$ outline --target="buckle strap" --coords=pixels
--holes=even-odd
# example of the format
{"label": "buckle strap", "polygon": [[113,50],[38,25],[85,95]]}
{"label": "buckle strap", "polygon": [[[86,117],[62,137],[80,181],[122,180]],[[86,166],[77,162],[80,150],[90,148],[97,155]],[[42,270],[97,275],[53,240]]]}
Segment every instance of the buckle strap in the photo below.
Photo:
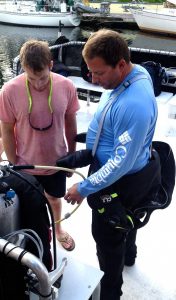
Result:
{"label": "buckle strap", "polygon": [[128,80],[122,84],[122,85],[119,89],[119,90],[114,93],[114,95],[109,98],[109,100],[104,108],[99,124],[99,125],[96,136],[94,144],[92,150],[92,156],[94,156],[95,155],[99,140],[103,125],[106,114],[109,108],[115,100],[119,97],[121,93],[133,83],[141,79],[148,79],[147,75],[143,75],[141,74],[134,76],[132,79]]}

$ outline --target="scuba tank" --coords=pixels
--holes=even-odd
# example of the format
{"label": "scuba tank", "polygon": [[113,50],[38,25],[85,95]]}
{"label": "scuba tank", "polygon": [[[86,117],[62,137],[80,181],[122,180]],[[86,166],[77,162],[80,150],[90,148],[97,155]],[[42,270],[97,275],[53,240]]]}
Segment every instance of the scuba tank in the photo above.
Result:
{"label": "scuba tank", "polygon": [[6,182],[0,181],[0,237],[3,237],[8,234],[12,232],[20,229],[20,221],[19,212],[20,214],[19,207],[19,200],[14,190],[12,190],[8,184]]}
{"label": "scuba tank", "polygon": [[[3,253],[3,250],[1,250],[0,255],[0,300],[9,300],[13,299],[24,300],[28,300],[27,296],[25,296],[25,286],[24,277],[26,274],[23,267],[13,258],[17,256],[15,256],[12,258]],[[19,206],[19,201],[18,197],[13,189],[4,181],[3,182],[3,176],[0,180],[0,230],[1,244],[3,241],[3,237],[6,238],[6,235],[13,233],[15,231],[20,229]],[[18,238],[14,236],[10,240],[11,243],[17,242]],[[8,240],[4,240],[5,242],[4,250],[9,243]],[[13,249],[15,249],[16,244],[11,244]],[[12,251],[14,256],[16,253]]]}

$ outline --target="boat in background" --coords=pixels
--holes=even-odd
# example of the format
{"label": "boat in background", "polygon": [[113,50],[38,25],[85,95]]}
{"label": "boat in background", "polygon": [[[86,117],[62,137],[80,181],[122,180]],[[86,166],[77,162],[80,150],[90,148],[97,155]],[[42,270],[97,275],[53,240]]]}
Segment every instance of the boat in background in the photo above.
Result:
{"label": "boat in background", "polygon": [[169,35],[176,35],[176,8],[163,7],[162,8],[152,9],[139,9],[141,8],[135,9],[131,8],[130,10],[140,30],[148,32],[152,32],[157,33]]}
{"label": "boat in background", "polygon": [[21,1],[18,3],[17,1],[13,2],[9,1],[4,4],[0,4],[0,23],[11,24],[16,25],[27,26],[50,27],[58,27],[60,22],[65,27],[75,27],[80,25],[81,20],[78,14],[74,9],[74,2],[71,3],[71,5],[67,5],[66,2],[58,0],[54,0],[53,3],[48,0],[39,0],[36,2],[30,2],[32,1],[25,2]]}
{"label": "boat in background", "polygon": [[101,9],[95,8],[88,5],[89,4],[85,5],[85,4],[80,2],[76,2],[75,5],[75,9],[80,13],[90,13],[94,14],[97,13],[101,13],[102,11]]}

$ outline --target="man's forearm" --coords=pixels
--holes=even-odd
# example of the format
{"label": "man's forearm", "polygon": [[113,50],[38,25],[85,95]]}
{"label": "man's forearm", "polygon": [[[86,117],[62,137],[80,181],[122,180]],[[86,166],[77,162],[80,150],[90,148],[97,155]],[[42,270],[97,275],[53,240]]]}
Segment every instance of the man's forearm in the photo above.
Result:
{"label": "man's forearm", "polygon": [[67,142],[68,150],[69,153],[73,153],[76,149],[76,144],[75,140],[77,132],[76,117],[72,116],[71,115],[69,120],[69,117],[66,118],[65,123],[65,134]]}
{"label": "man's forearm", "polygon": [[14,130],[13,129],[9,129],[7,126],[2,124],[2,139],[4,150],[8,160],[13,164],[17,163],[16,162],[16,143],[14,134]]}
{"label": "man's forearm", "polygon": [[8,160],[13,164],[17,163],[16,162],[16,150],[15,141],[13,141],[11,140],[10,142],[6,141],[6,138],[3,142],[5,154],[6,154]]}
{"label": "man's forearm", "polygon": [[74,138],[76,134],[71,137],[69,137],[67,136],[68,151],[69,155],[70,154],[76,151],[76,141],[75,143]]}

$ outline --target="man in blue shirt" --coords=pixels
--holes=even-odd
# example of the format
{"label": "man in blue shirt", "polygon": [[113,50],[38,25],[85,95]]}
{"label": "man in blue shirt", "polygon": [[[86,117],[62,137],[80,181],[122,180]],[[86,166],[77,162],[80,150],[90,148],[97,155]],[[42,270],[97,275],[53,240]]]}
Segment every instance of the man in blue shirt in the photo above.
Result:
{"label": "man in blue shirt", "polygon": [[[97,133],[102,116],[109,102],[111,101],[104,118],[102,127],[95,153],[99,165],[90,170],[89,175],[86,180],[73,185],[68,191],[64,198],[71,204],[81,203],[86,196],[92,209],[92,233],[97,245],[97,251],[100,267],[105,273],[101,281],[101,300],[118,300],[122,294],[121,287],[123,282],[122,275],[126,250],[126,263],[131,266],[134,263],[136,254],[136,247],[135,243],[136,231],[134,230],[127,234],[117,226],[113,226],[115,221],[107,223],[107,219],[111,221],[111,217],[112,213],[116,213],[122,216],[124,207],[130,209],[145,198],[150,195],[159,182],[158,174],[159,162],[158,158],[153,159],[151,155],[151,145],[157,118],[157,106],[150,76],[144,68],[138,65],[133,65],[130,60],[130,54],[127,44],[117,32],[110,30],[102,29],[92,34],[85,45],[83,52],[83,56],[92,75],[92,82],[100,85],[107,90],[102,96],[97,110],[91,122],[87,133],[86,144],[87,149],[93,149],[97,137]],[[102,199],[102,207],[104,203],[107,209],[106,218],[103,217],[104,211],[97,209],[97,198]],[[106,206],[107,203],[112,201],[113,205]],[[127,260],[131,256],[132,262]],[[108,198],[108,194],[113,197]]]}

